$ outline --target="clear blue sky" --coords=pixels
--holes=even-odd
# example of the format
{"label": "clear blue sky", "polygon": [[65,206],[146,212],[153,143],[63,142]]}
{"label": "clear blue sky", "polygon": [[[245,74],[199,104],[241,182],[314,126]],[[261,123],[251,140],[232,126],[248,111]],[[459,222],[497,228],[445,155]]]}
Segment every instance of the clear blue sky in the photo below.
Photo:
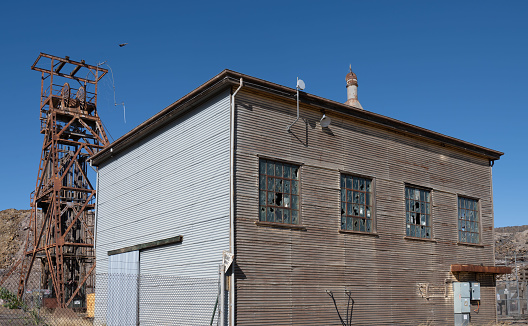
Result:
{"label": "clear blue sky", "polygon": [[[528,20],[528,1],[402,1],[175,1],[5,1],[0,12],[0,57],[2,64],[0,83],[1,125],[0,132],[0,210],[10,208],[24,209],[29,207],[29,193],[34,190],[43,137],[39,133],[40,74],[29,69],[40,52],[85,61],[93,65],[106,60],[113,69],[117,101],[126,103],[126,124],[122,107],[115,107],[110,75],[102,79],[98,111],[114,140],[226,68],[294,88],[297,75],[307,83],[306,92],[341,102],[346,100],[344,77],[350,63],[359,78],[359,100],[365,109],[506,153],[493,169],[496,226],[528,224],[528,216],[523,205],[528,184],[527,168]],[[117,44],[125,42],[129,44],[121,49]]]}

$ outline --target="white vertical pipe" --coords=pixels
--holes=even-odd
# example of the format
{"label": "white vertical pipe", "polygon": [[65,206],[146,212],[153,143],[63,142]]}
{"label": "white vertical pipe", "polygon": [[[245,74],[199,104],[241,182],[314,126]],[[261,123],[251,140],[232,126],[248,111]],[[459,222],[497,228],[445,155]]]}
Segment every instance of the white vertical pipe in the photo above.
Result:
{"label": "white vertical pipe", "polygon": [[225,268],[223,263],[219,265],[220,281],[220,302],[219,306],[220,314],[220,326],[225,326]]}
{"label": "white vertical pipe", "polygon": [[243,87],[243,78],[240,78],[240,84],[236,91],[231,95],[230,130],[230,251],[233,255],[232,272],[229,293],[229,314],[230,320],[229,324],[233,326],[235,325],[235,273],[234,261],[236,260],[235,252],[234,225],[235,213],[234,209],[235,205],[234,200],[234,177],[235,169],[234,171],[235,155],[235,97],[240,89]]}

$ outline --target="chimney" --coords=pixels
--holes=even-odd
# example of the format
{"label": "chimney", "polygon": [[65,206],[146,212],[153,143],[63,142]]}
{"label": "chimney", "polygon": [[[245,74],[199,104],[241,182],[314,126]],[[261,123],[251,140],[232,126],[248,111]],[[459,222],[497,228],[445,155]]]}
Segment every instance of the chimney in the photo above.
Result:
{"label": "chimney", "polygon": [[346,75],[347,91],[347,101],[344,103],[355,108],[362,109],[363,109],[361,105],[358,100],[357,90],[358,86],[357,78],[356,74],[352,72],[351,65],[350,66],[350,72]]}

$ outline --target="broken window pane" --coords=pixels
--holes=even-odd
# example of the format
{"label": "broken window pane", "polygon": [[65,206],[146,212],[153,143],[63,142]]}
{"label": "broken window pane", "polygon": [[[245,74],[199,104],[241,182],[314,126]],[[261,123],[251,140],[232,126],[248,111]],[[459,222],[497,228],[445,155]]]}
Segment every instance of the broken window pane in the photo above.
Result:
{"label": "broken window pane", "polygon": [[346,179],[346,188],[349,189],[353,189],[353,186],[352,188],[353,181],[352,183],[353,178],[349,176],[347,176]]}
{"label": "broken window pane", "polygon": [[262,221],[266,221],[266,208],[265,206],[261,206],[259,210],[259,220]]}
{"label": "broken window pane", "polygon": [[[259,214],[259,220],[263,221],[281,223],[298,223],[299,206],[298,193],[298,175],[299,167],[293,165],[270,161],[264,159],[260,159],[259,164],[259,203],[260,207]],[[292,211],[292,205],[296,205],[297,212],[295,214],[295,220]],[[296,198],[291,198],[293,193]]]}
{"label": "broken window pane", "polygon": [[405,189],[406,225],[407,233],[410,237],[431,238],[430,219],[430,191],[428,190],[406,186]]}
{"label": "broken window pane", "polygon": [[272,207],[268,207],[267,210],[267,221],[269,222],[273,222],[274,220],[274,208]]}
{"label": "broken window pane", "polygon": [[360,230],[361,232],[365,232],[366,228],[365,220],[364,219],[360,219]]}
{"label": "broken window pane", "polygon": [[275,194],[275,205],[280,207],[283,206],[283,194],[278,192],[276,193]]}
{"label": "broken window pane", "polygon": [[284,193],[290,193],[291,191],[291,181],[289,180],[284,180],[283,189],[284,189]]}
{"label": "broken window pane", "polygon": [[372,200],[371,186],[372,182],[371,180],[364,178],[355,176],[341,175],[341,215],[347,216],[347,224],[341,227],[342,229],[366,232],[372,232],[372,220],[373,214],[372,207],[365,204],[370,204]]}
{"label": "broken window pane", "polygon": [[360,180],[359,178],[359,188],[357,189],[364,191],[365,189],[365,179],[361,178]]}
{"label": "broken window pane", "polygon": [[275,191],[278,192],[282,192],[282,188],[283,180],[281,179],[275,179]]}
{"label": "broken window pane", "polygon": [[459,241],[467,243],[480,243],[479,215],[478,208],[478,200],[476,200],[459,196],[458,201],[459,206],[458,209]]}
{"label": "broken window pane", "polygon": [[358,192],[353,192],[353,202],[356,203],[360,203],[360,193]]}
{"label": "broken window pane", "polygon": [[299,168],[297,167],[292,167],[292,179],[297,179],[298,181],[298,176]]}
{"label": "broken window pane", "polygon": [[269,206],[275,206],[275,196],[274,192],[268,192],[267,195],[267,201]]}

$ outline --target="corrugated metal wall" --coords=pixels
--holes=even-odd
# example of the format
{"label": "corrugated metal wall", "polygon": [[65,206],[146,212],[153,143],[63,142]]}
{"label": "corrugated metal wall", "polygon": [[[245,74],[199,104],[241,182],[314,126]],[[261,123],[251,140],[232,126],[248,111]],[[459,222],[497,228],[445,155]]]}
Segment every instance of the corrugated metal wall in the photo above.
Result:
{"label": "corrugated metal wall", "polygon": [[[222,250],[229,250],[229,91],[226,90],[135,145],[106,162],[99,169],[96,252],[97,273],[107,273],[108,263],[107,251],[181,235],[184,241],[180,244],[151,249],[140,253],[140,273],[193,278],[207,278],[217,285],[218,267],[222,258]],[[207,295],[217,294],[218,288],[214,285]],[[211,304],[211,314],[214,306],[214,300]]]}
{"label": "corrugated metal wall", "polygon": [[[243,88],[237,97],[236,226],[237,298],[237,325],[341,325],[332,301],[325,291],[333,290],[342,315],[346,309],[345,290],[351,290],[354,301],[353,325],[415,325],[432,321],[439,325],[453,324],[453,304],[451,282],[455,279],[449,270],[451,264],[478,264],[493,265],[491,171],[486,159],[373,126],[341,115],[325,112],[332,120],[330,128],[323,130],[318,123],[322,115],[319,109],[301,104],[301,119],[292,128],[292,134],[285,130],[295,118],[295,102],[273,98],[266,94],[251,92]],[[304,164],[301,169],[301,220],[306,230],[283,229],[258,226],[258,155]],[[375,178],[375,211],[377,235],[339,233],[340,221],[340,170]],[[433,206],[432,221],[434,242],[405,239],[405,209],[404,192],[405,182],[432,189]],[[482,246],[457,245],[457,194],[481,199]],[[479,314],[472,313],[473,322],[481,323],[494,320],[495,312],[493,281],[487,276],[483,280],[482,299]],[[429,299],[422,294],[427,287]]]}

